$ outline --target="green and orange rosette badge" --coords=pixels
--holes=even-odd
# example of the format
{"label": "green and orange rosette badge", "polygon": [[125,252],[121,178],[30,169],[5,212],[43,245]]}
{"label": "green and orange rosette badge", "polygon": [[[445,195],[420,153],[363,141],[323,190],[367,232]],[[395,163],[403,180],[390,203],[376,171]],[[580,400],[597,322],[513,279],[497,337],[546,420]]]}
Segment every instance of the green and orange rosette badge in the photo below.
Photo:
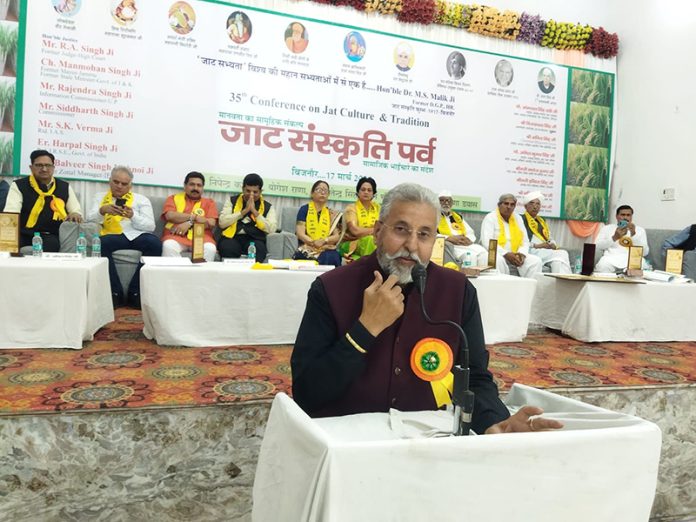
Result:
{"label": "green and orange rosette badge", "polygon": [[453,354],[451,348],[445,341],[435,338],[424,338],[415,345],[412,351],[410,361],[413,372],[421,379],[429,382],[443,380],[451,370],[453,365]]}

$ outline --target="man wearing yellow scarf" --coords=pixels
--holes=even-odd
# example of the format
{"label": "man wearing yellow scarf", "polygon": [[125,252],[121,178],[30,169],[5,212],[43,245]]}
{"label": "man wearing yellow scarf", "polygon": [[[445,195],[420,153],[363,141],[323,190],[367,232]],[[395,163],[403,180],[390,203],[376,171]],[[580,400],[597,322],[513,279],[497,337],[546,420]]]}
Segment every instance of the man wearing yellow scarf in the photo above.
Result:
{"label": "man wearing yellow scarf", "polygon": [[[108,259],[110,282],[114,307],[122,306],[124,299],[124,291],[113,260],[113,254],[118,250],[137,250],[144,256],[160,256],[162,252],[161,240],[152,233],[156,228],[152,206],[148,198],[132,191],[133,172],[126,166],[115,166],[111,172],[108,191],[95,196],[87,216],[88,221],[100,223],[101,247],[101,254]],[[128,287],[127,301],[130,306],[140,309],[140,285],[139,272],[143,263],[139,263]]]}
{"label": "man wearing yellow scarf", "polygon": [[453,253],[455,258],[460,265],[464,265],[468,252],[470,255],[472,266],[486,266],[488,259],[488,253],[487,249],[476,243],[476,235],[472,227],[456,212],[452,210],[453,204],[452,192],[443,189],[438,196],[441,210],[438,226],[438,234],[446,236],[446,242],[452,245]]}
{"label": "man wearing yellow scarf", "polygon": [[218,250],[222,258],[238,258],[247,253],[250,243],[254,242],[256,249],[256,260],[263,263],[267,255],[266,236],[276,230],[277,222],[275,208],[262,197],[263,180],[259,174],[251,173],[245,176],[242,183],[242,193],[233,195],[226,200],[218,221],[222,234],[218,244]]}
{"label": "man wearing yellow scarf", "polygon": [[30,246],[35,232],[39,232],[43,240],[43,250],[47,252],[58,252],[60,248],[59,231],[61,224],[65,221],[82,223],[82,213],[80,204],[74,192],[67,182],[54,178],[55,156],[46,150],[35,150],[30,155],[30,175],[19,179],[13,183],[9,191],[4,212],[20,213],[20,247]]}
{"label": "man wearing yellow scarf", "polygon": [[167,222],[162,237],[162,256],[177,257],[192,251],[193,223],[205,223],[204,248],[204,259],[208,262],[214,262],[217,251],[215,241],[212,234],[212,229],[216,226],[218,215],[216,203],[212,199],[203,197],[205,179],[202,173],[193,171],[186,175],[184,183],[184,192],[169,196],[163,207],[162,219]]}
{"label": "man wearing yellow scarf", "polygon": [[544,218],[538,215],[543,201],[543,194],[537,191],[527,193],[521,200],[526,210],[522,217],[525,225],[527,236],[530,242],[530,253],[540,258],[543,265],[549,264],[552,273],[571,274],[571,269],[569,259],[568,252],[558,248],[555,241],[551,238],[550,230]]}
{"label": "man wearing yellow scarf", "polygon": [[497,209],[485,216],[481,226],[481,244],[487,248],[490,240],[494,239],[498,241],[496,269],[501,273],[510,275],[510,267],[514,267],[521,277],[533,277],[537,273],[541,272],[542,264],[539,258],[529,253],[529,241],[525,232],[525,227],[521,217],[515,211],[517,200],[515,196],[508,193],[500,196]]}

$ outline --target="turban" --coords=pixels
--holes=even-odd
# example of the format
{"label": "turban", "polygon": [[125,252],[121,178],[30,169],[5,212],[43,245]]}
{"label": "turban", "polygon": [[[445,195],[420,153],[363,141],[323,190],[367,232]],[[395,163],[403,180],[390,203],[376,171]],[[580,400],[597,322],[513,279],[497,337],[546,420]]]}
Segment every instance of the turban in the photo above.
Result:
{"label": "turban", "polygon": [[525,195],[522,199],[522,204],[526,206],[527,204],[533,200],[538,199],[542,204],[544,199],[542,192],[535,191],[534,192],[530,192]]}

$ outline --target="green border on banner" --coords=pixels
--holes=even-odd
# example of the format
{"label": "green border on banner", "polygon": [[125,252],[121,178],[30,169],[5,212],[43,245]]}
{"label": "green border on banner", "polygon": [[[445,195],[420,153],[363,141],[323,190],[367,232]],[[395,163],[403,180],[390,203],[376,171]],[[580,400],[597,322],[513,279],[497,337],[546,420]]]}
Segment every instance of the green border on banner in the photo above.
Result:
{"label": "green border on banner", "polygon": [[[572,75],[575,70],[581,70],[608,75],[612,86],[612,99],[609,108],[610,126],[608,156],[609,166],[605,191],[605,214],[608,215],[609,199],[609,189],[611,177],[611,147],[614,121],[613,116],[615,89],[615,73],[565,65],[558,63],[471,48],[373,29],[330,21],[263,8],[218,0],[198,0],[203,2],[278,16],[349,29],[458,50],[553,66],[567,69],[568,76],[564,146],[559,217],[550,219],[567,219],[565,209],[569,126],[570,122],[570,107],[572,92]],[[13,176],[21,175],[22,124],[23,114],[24,72],[25,67],[28,0],[19,0],[17,68],[15,108],[15,123],[13,147]],[[312,182],[265,179],[264,194],[279,197],[308,197]],[[244,176],[212,173],[205,173],[211,178],[206,189],[213,192],[238,192]],[[453,209],[471,212],[483,212],[480,197],[461,195],[455,195]],[[355,200],[354,182],[347,185],[339,183],[341,178],[337,178],[339,189],[332,189],[332,200],[349,202]],[[179,188],[181,185],[136,183],[135,185],[162,188]],[[98,179],[87,177],[74,177],[68,179],[77,181],[108,182],[108,179]],[[270,189],[271,185],[283,184],[288,189]],[[333,186],[335,180],[325,179]]]}
{"label": "green border on banner", "polygon": [[15,85],[15,113],[14,130],[13,153],[13,176],[19,176],[21,172],[21,152],[23,109],[24,75],[26,48],[27,0],[20,0],[18,18],[17,63]]}

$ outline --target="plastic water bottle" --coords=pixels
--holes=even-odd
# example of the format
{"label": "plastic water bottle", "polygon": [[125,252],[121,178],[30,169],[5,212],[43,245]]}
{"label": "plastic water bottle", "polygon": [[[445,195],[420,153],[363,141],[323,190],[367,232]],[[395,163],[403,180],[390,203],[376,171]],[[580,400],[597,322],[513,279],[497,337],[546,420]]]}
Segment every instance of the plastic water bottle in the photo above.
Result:
{"label": "plastic water bottle", "polygon": [[252,240],[249,244],[247,252],[247,259],[251,260],[255,262],[256,258],[256,248],[255,244]]}
{"label": "plastic water bottle", "polygon": [[645,258],[643,258],[642,265],[642,269],[645,271],[651,271],[654,269],[653,268],[650,262]]}
{"label": "plastic water bottle", "polygon": [[471,267],[472,265],[472,255],[470,251],[466,251],[464,261],[464,267]]}
{"label": "plastic water bottle", "polygon": [[32,241],[32,253],[33,257],[42,257],[43,251],[43,242],[41,236],[39,232],[35,232]]}
{"label": "plastic water bottle", "polygon": [[582,270],[582,257],[579,255],[576,259],[573,271],[576,274],[581,274]]}
{"label": "plastic water bottle", "polygon": [[100,239],[99,234],[94,234],[93,236],[91,248],[91,257],[96,258],[102,257],[101,256],[101,243]]}
{"label": "plastic water bottle", "polygon": [[86,258],[87,245],[87,241],[84,232],[80,232],[79,236],[76,243],[76,251],[82,258]]}

